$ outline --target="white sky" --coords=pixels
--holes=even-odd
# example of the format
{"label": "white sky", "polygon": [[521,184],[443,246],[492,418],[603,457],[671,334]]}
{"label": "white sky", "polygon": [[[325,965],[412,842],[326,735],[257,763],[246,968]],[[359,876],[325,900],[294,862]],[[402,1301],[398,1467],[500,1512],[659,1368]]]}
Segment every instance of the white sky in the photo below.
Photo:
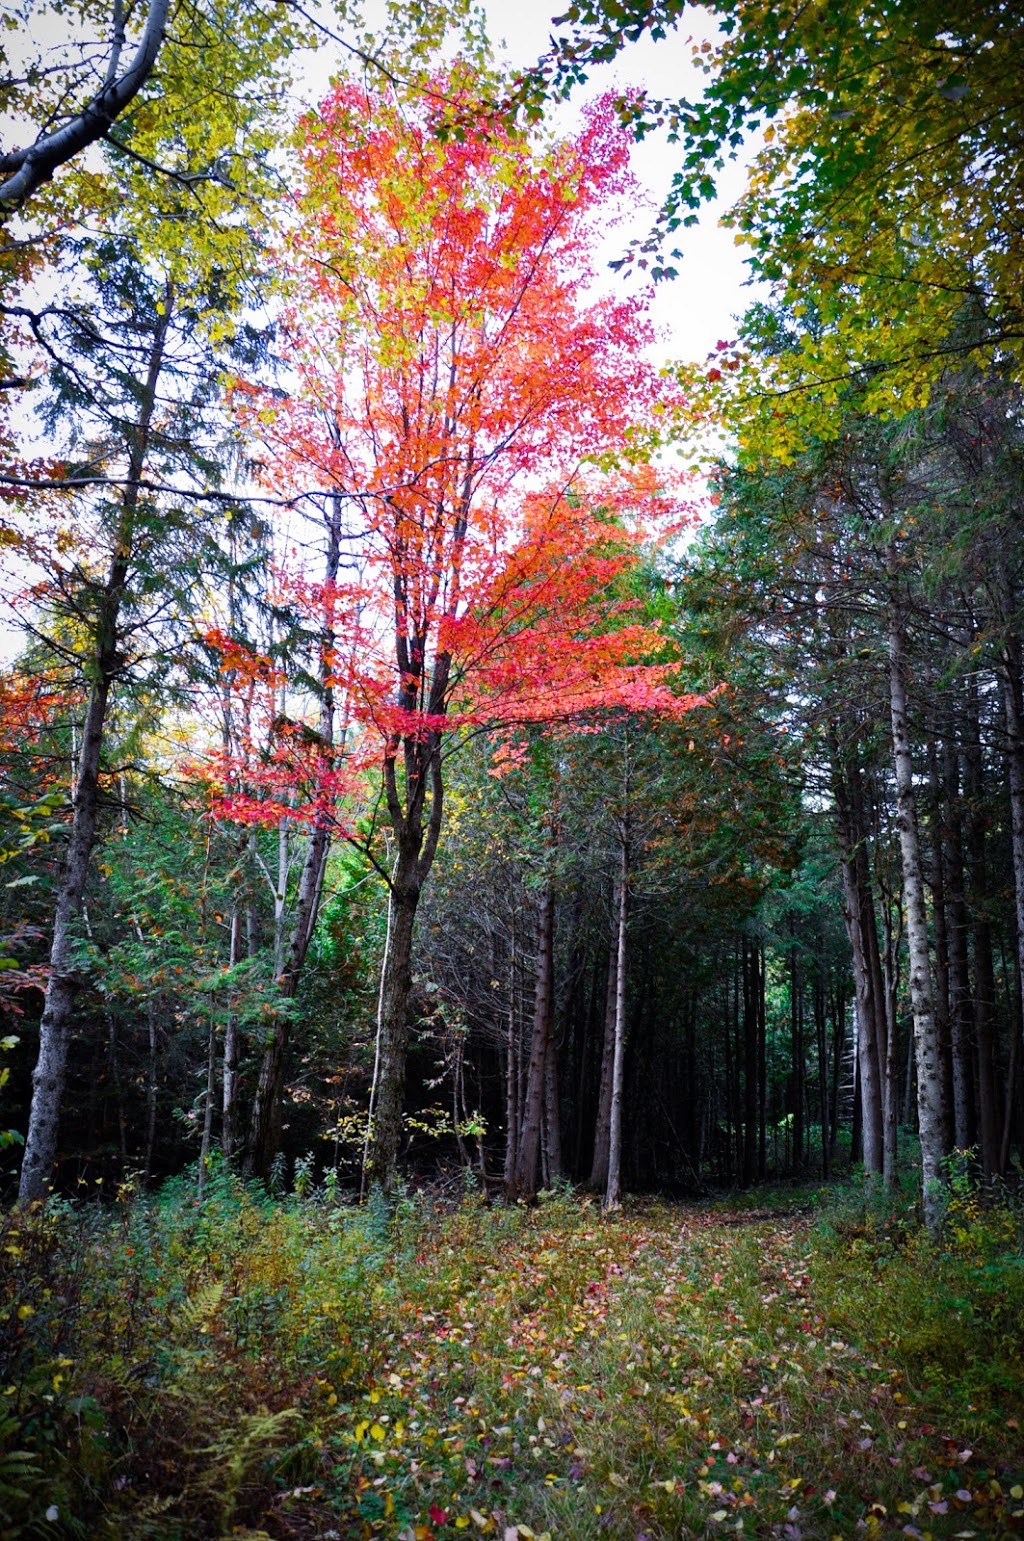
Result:
{"label": "white sky", "polygon": [[[721,199],[703,210],[697,226],[679,231],[669,244],[681,250],[684,261],[675,263],[680,277],[658,285],[651,315],[663,335],[661,357],[691,361],[703,359],[719,339],[736,336],[736,320],[754,296],[745,286],[746,269],[732,232],[719,227],[720,214],[741,194],[745,177],[744,162],[730,166],[720,179]],[[689,4],[678,27],[659,43],[647,38],[624,49],[615,63],[592,69],[588,82],[556,116],[556,127],[569,131],[575,124],[581,102],[607,88],[635,84],[663,97],[699,96],[705,79],[691,60],[690,39],[715,39],[715,31],[701,8]],[[505,42],[507,56],[514,65],[528,65],[544,51],[552,31],[551,18],[567,8],[557,0],[484,0],[490,32],[495,45]],[[663,135],[652,134],[632,149],[632,164],[639,181],[650,191],[652,208],[638,210],[634,226],[617,228],[608,246],[608,259],[621,254],[631,237],[645,237],[682,156],[679,147],[667,143]],[[609,271],[609,283],[621,281]]]}

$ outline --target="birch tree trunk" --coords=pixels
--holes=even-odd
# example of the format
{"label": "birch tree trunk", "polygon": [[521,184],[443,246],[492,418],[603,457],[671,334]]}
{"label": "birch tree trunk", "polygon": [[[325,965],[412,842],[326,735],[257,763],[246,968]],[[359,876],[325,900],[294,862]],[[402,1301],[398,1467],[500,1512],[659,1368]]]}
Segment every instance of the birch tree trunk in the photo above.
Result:
{"label": "birch tree trunk", "polygon": [[618,906],[615,980],[614,1045],[609,1126],[608,1178],[603,1207],[606,1214],[619,1207],[621,1195],[622,1111],[626,1034],[626,977],[629,863],[628,830],[624,828],[621,833],[620,868],[618,878]]}
{"label": "birch tree trunk", "polygon": [[938,1234],[943,1214],[943,1132],[946,1114],[942,1104],[942,1074],[933,1007],[928,938],[928,926],[917,817],[911,745],[907,713],[905,629],[895,600],[891,607],[889,625],[890,708],[897,798],[897,816],[903,877],[917,1081],[917,1100],[922,1169],[922,1186],[925,1222],[933,1237]]}
{"label": "birch tree trunk", "polygon": [[105,583],[99,594],[91,659],[91,678],[74,789],[72,820],[67,853],[58,883],[49,961],[50,968],[41,1020],[39,1053],[32,1080],[33,1090],[18,1195],[19,1205],[43,1201],[48,1195],[57,1154],[59,1123],[66,1073],[68,1043],[75,999],[82,982],[73,969],[76,922],[81,913],[96,835],[103,740],[111,688],[121,666],[119,623],[134,550],[140,499],[140,481],[146,464],[157,391],[173,308],[173,294],[169,285],[165,288],[164,311],[154,326],[146,379],[140,390],[138,418],[131,432],[126,483],[114,533],[112,554]]}

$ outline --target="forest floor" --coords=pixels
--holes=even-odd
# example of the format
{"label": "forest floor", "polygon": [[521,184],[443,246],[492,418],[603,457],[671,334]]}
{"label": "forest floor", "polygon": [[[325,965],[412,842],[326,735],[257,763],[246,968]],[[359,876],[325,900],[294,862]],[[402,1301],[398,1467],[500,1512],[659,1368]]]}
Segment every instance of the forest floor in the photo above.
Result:
{"label": "forest floor", "polygon": [[0,1433],[0,1537],[275,1537],[445,1541],[458,1536],[644,1541],[737,1535],[788,1539],[1024,1536],[1024,1271],[1017,1218],[1009,1209],[954,1214],[940,1253],[898,1213],[868,1210],[855,1190],[808,1214],[744,1208],[633,1203],[607,1221],[595,1206],[566,1193],[530,1209],[488,1209],[472,1198],[444,1215],[411,1200],[394,1217],[311,1198],[273,1203],[224,1178],[200,1207],[183,1182],[151,1201],[124,1194],[119,1205],[8,1218],[2,1235]]}

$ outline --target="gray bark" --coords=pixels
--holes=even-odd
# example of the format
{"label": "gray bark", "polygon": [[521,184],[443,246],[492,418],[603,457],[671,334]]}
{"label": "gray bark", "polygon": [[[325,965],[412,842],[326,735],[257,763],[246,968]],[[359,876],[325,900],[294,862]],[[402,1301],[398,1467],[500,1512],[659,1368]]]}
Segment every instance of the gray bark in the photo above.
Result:
{"label": "gray bark", "polygon": [[388,1194],[394,1186],[403,1124],[408,1002],[412,981],[413,940],[420,885],[416,870],[416,861],[400,858],[392,880],[390,940],[383,971],[378,1042],[377,1086],[367,1168],[368,1181]]}
{"label": "gray bark", "polygon": [[946,879],[947,931],[949,958],[950,1028],[954,1138],[956,1148],[967,1151],[973,1143],[973,1107],[971,1061],[971,1041],[973,1017],[968,944],[969,926],[965,896],[963,843],[957,810],[960,794],[958,754],[951,723],[942,749],[943,799],[943,860]]}
{"label": "gray bark", "polygon": [[903,877],[917,1081],[917,1099],[922,1168],[922,1190],[926,1227],[934,1237],[940,1229],[943,1213],[942,1201],[945,1111],[942,1104],[942,1074],[933,1005],[924,882],[919,839],[910,734],[907,714],[905,637],[903,621],[894,602],[890,615],[889,640],[891,726],[897,797],[897,817]]}
{"label": "gray bark", "polygon": [[103,85],[87,104],[66,123],[24,148],[0,154],[0,174],[6,177],[0,185],[0,207],[19,207],[62,165],[107,134],[112,124],[137,95],[151,75],[164,37],[169,11],[169,0],[152,0],[143,36],[129,67],[118,77],[117,68],[124,41],[123,22],[117,9],[112,59]]}
{"label": "gray bark", "polygon": [[[222,1111],[221,1144],[223,1155],[229,1159],[235,1154],[237,1139],[239,1044],[238,1024],[235,1013],[229,1009],[225,1024],[222,1070]],[[233,967],[242,960],[242,916],[237,904],[232,909],[230,923],[229,966]]]}
{"label": "gray bark", "polygon": [[503,1184],[506,1192],[512,1190],[518,1147],[519,1119],[519,1049],[517,1027],[517,988],[516,971],[517,955],[514,927],[512,931],[509,959],[509,1001],[505,1050],[505,1101],[506,1141],[503,1171]]}
{"label": "gray bark", "polygon": [[541,895],[537,927],[538,953],[534,1003],[534,1015],[528,1073],[512,1197],[530,1201],[536,1196],[539,1174],[540,1141],[547,1057],[551,1049],[551,1009],[553,966],[554,894],[550,879],[545,885]]}
{"label": "gray bark", "polygon": [[626,1039],[626,979],[629,863],[628,858],[628,834],[622,831],[618,893],[614,1047],[609,1128],[608,1178],[603,1207],[606,1214],[619,1206],[621,1195],[622,1112]]}
{"label": "gray bark", "polygon": [[[1007,765],[1011,812],[1011,835],[1014,882],[1018,992],[1024,984],[1024,707],[1022,696],[1020,640],[1014,635],[1008,638],[1004,647],[1002,668],[1007,736]],[[1014,1085],[1020,1035],[1024,1030],[1024,1008],[1015,1013],[1016,1021],[1010,1059],[1008,1108],[1012,1103],[1012,1092]],[[1010,1118],[1007,1113],[1004,1123],[1005,1132],[1000,1145],[1000,1171],[1005,1172]]]}
{"label": "gray bark", "polygon": [[604,1017],[604,1028],[600,1078],[593,1155],[589,1184],[592,1188],[603,1193],[607,1188],[608,1176],[612,1087],[615,1045],[619,904],[618,883],[617,879],[613,889],[611,916],[611,931]]}
{"label": "gray bark", "polygon": [[545,1063],[544,1102],[544,1146],[547,1164],[547,1186],[551,1187],[555,1181],[564,1175],[561,1134],[558,1060],[554,1026],[554,1004],[553,995],[554,973],[552,968],[549,981],[548,1013],[550,1026],[548,1051]]}
{"label": "gray bark", "polygon": [[[365,1164],[364,1185],[390,1193],[395,1183],[403,1123],[408,1003],[411,988],[415,920],[422,886],[432,867],[443,823],[444,793],[440,734],[433,731],[392,740],[383,768],[384,791],[398,850],[391,886],[392,930],[383,968],[378,1037],[378,1057],[373,1118]],[[403,681],[398,704],[410,712],[418,708],[420,675],[404,633],[396,634],[397,659]],[[442,716],[445,708],[451,668],[451,655],[441,653],[434,661],[427,709],[430,716]],[[400,786],[397,765],[399,751],[404,759],[404,786]]]}
{"label": "gray bark", "polygon": [[855,989],[856,1046],[862,1121],[863,1166],[870,1175],[882,1173],[884,1157],[882,1081],[878,1050],[878,1018],[881,1010],[872,962],[870,928],[874,927],[874,907],[869,885],[869,871],[864,845],[866,837],[838,763],[838,745],[833,744],[836,820],[844,898],[844,920],[850,945]]}
{"label": "gray bark", "polygon": [[973,1029],[979,1140],[983,1172],[989,1177],[999,1168],[999,1134],[994,1065],[996,995],[990,914],[992,892],[988,867],[986,821],[983,815],[984,771],[980,729],[980,704],[976,682],[973,678],[968,681],[968,706],[966,730],[964,787],[968,810],[968,854],[973,915],[974,1007]]}

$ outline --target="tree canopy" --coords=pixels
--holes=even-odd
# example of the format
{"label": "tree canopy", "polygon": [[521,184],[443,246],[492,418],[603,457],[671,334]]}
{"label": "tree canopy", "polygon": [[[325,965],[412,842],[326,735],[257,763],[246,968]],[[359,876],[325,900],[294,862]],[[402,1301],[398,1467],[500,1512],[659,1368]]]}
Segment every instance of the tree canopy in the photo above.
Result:
{"label": "tree canopy", "polygon": [[[1021,30],[999,1],[967,7],[938,0],[848,0],[826,7],[722,0],[706,8],[720,30],[720,42],[696,48],[708,83],[698,99],[624,98],[620,109],[639,135],[660,129],[679,147],[680,160],[651,238],[630,252],[631,260],[650,261],[657,276],[670,265],[665,249],[715,191],[722,165],[750,144],[755,148],[746,191],[726,218],[747,251],[753,276],[766,281],[791,320],[793,346],[749,369],[745,339],[740,344],[733,426],[747,436],[777,432],[784,417],[794,436],[837,427],[837,405],[851,379],[862,383],[871,409],[898,413],[920,405],[955,358],[1009,362],[1018,378],[1021,370],[1020,144],[1024,111]],[[682,22],[683,6],[571,5],[549,53],[517,84],[512,100],[537,113],[547,93],[566,95],[600,62],[646,31],[660,40]],[[722,355],[735,369],[738,353],[729,345]]]}

